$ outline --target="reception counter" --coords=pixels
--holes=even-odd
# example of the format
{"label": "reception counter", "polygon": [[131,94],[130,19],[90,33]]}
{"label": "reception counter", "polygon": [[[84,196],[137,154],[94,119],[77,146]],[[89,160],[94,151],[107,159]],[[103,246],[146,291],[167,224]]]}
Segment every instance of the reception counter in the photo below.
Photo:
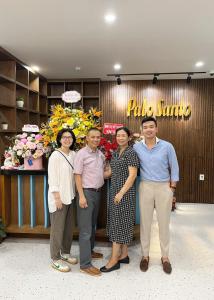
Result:
{"label": "reception counter", "polygon": [[[6,227],[6,232],[10,235],[19,235],[32,237],[33,236],[40,236],[49,237],[50,223],[48,207],[48,201],[47,197],[48,185],[47,170],[0,170],[0,202],[3,221]],[[110,182],[108,179],[102,189],[100,212],[98,217],[97,232],[97,239],[106,240],[106,218],[107,202],[109,198]],[[136,205],[136,216],[135,237],[139,237],[139,217],[138,196],[137,192]],[[78,237],[77,221],[76,216],[76,204],[75,202],[73,219],[74,225],[74,238]],[[137,179],[136,186],[138,185],[140,179]]]}

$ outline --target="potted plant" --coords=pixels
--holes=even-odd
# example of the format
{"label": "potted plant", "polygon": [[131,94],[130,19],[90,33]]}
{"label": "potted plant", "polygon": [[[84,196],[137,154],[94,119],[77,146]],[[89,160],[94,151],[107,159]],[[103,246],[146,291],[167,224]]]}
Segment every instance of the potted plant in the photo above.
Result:
{"label": "potted plant", "polygon": [[6,236],[5,229],[5,225],[4,227],[1,217],[0,220],[0,244]]}
{"label": "potted plant", "polygon": [[8,123],[6,122],[2,122],[1,125],[2,130],[7,130],[8,128]]}
{"label": "potted plant", "polygon": [[20,97],[17,97],[16,101],[17,103],[17,107],[22,108],[23,108],[24,104],[24,98],[22,96],[18,96]]}

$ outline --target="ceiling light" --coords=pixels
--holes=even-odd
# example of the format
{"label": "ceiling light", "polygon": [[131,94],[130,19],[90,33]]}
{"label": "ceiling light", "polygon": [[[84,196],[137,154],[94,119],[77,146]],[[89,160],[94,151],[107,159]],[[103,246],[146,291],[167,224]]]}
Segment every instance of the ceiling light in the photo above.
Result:
{"label": "ceiling light", "polygon": [[191,77],[189,73],[186,80],[188,85],[189,83],[190,85],[191,79]]}
{"label": "ceiling light", "polygon": [[39,72],[40,68],[37,66],[33,66],[30,68],[36,72]]}
{"label": "ceiling light", "polygon": [[116,81],[117,81],[117,85],[121,85],[122,81],[120,77],[120,76],[115,77],[117,78]]}
{"label": "ceiling light", "polygon": [[104,18],[106,23],[111,24],[115,22],[116,18],[117,17],[113,14],[107,14],[107,16],[106,14]]}
{"label": "ceiling light", "polygon": [[200,61],[198,61],[195,65],[195,67],[202,67],[204,64],[204,62]]}
{"label": "ceiling light", "polygon": [[154,84],[156,84],[158,80],[158,77],[156,77],[160,74],[154,74],[154,76],[152,82]]}
{"label": "ceiling light", "polygon": [[117,63],[117,64],[114,65],[114,69],[116,70],[120,70],[121,69],[121,65]]}

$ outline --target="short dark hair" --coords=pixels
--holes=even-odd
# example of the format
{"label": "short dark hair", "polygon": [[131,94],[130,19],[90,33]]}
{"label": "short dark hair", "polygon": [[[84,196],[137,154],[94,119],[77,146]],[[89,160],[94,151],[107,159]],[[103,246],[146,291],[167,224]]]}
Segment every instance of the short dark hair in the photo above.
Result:
{"label": "short dark hair", "polygon": [[88,130],[87,135],[92,131],[96,131],[100,132],[101,135],[101,132],[98,128],[94,127],[92,127]]}
{"label": "short dark hair", "polygon": [[68,128],[63,128],[65,129],[62,129],[58,132],[56,140],[57,144],[57,145],[60,149],[61,145],[61,141],[62,135],[66,132],[70,133],[72,137],[73,141],[72,145],[68,148],[71,150],[73,150],[75,146],[76,142],[76,138],[75,135],[72,130]]}
{"label": "short dark hair", "polygon": [[121,128],[117,128],[116,131],[116,136],[117,134],[120,130],[121,130],[125,131],[127,134],[129,138],[131,134],[131,133],[129,129],[126,127],[119,127]]}
{"label": "short dark hair", "polygon": [[154,122],[156,127],[157,127],[157,121],[154,117],[150,116],[151,117],[147,117],[143,118],[141,125],[143,125],[145,122],[152,121]]}

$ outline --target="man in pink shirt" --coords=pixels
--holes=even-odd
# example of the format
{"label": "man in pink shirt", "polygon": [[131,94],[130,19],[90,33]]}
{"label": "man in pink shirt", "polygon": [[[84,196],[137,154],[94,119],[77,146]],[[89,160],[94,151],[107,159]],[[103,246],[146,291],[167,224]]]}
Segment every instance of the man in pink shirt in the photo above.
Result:
{"label": "man in pink shirt", "polygon": [[97,149],[100,143],[101,133],[97,128],[90,128],[86,138],[87,142],[86,146],[77,152],[74,163],[74,171],[76,184],[78,192],[77,201],[77,209],[79,232],[80,260],[80,271],[93,276],[100,276],[101,274],[100,270],[94,267],[91,262],[91,259],[99,259],[103,257],[103,255],[93,251],[95,239],[95,235],[97,219],[99,209],[100,195],[100,190],[104,183],[104,156],[101,151]]}

